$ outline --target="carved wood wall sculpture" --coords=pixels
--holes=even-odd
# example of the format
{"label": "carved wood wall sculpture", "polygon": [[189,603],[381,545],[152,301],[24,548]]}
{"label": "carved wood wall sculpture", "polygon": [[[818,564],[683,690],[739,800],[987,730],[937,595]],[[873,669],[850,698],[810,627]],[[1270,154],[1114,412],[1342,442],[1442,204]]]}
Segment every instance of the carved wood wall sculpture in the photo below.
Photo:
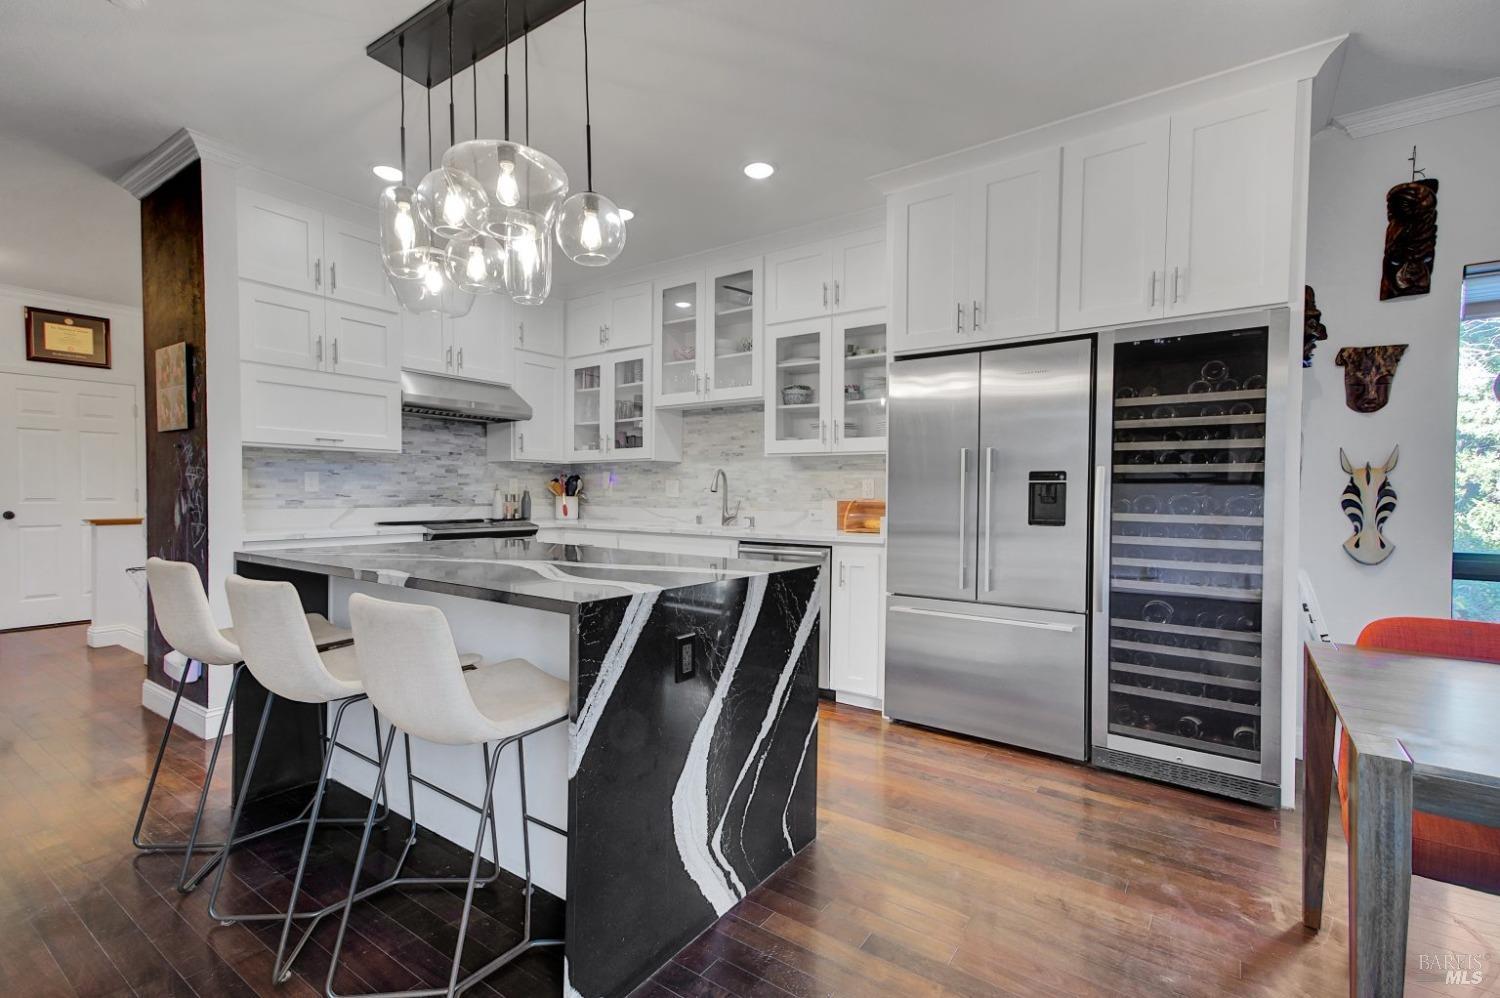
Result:
{"label": "carved wood wall sculpture", "polygon": [[1314,288],[1304,285],[1304,318],[1303,367],[1308,368],[1312,366],[1312,354],[1318,343],[1328,338],[1327,329],[1321,320],[1321,311],[1316,304]]}
{"label": "carved wood wall sculpture", "polygon": [[1399,447],[1394,447],[1382,466],[1373,466],[1367,462],[1361,467],[1354,467],[1341,447],[1340,452],[1341,467],[1351,478],[1341,497],[1341,508],[1353,527],[1354,534],[1343,543],[1344,550],[1358,563],[1375,566],[1387,559],[1394,550],[1394,544],[1383,537],[1383,527],[1397,507],[1397,495],[1387,476],[1397,465]]}
{"label": "carved wood wall sculpture", "polygon": [[1388,224],[1386,232],[1380,292],[1380,300],[1428,293],[1435,254],[1438,180],[1425,177],[1396,185],[1389,190],[1386,197]]}
{"label": "carved wood wall sculpture", "polygon": [[1373,413],[1383,408],[1388,402],[1396,367],[1407,348],[1406,344],[1362,347],[1344,347],[1336,354],[1335,363],[1344,368],[1346,404],[1351,410],[1362,413]]}

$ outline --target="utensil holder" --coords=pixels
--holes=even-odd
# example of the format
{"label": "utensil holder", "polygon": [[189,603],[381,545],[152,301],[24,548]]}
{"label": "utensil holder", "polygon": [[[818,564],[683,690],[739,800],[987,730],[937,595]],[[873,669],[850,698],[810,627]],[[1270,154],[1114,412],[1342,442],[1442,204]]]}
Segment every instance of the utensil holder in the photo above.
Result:
{"label": "utensil holder", "polygon": [[554,496],[555,519],[561,521],[577,521],[579,517],[579,496]]}

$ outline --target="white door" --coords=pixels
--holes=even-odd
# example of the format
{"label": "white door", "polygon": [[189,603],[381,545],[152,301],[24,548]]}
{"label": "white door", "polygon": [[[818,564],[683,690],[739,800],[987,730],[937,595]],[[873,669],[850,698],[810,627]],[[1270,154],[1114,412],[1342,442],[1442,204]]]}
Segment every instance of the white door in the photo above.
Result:
{"label": "white door", "polygon": [[846,312],[887,306],[886,253],[885,231],[884,227],[858,232],[835,238],[831,245],[832,273],[832,307],[834,312]]}
{"label": "white door", "polygon": [[1057,264],[1059,227],[1060,149],[1051,149],[1038,154],[984,168],[970,177],[971,191],[969,266],[970,329],[977,338],[994,339],[1036,335],[1057,330]]}
{"label": "white door", "polygon": [[654,296],[656,333],[653,344],[656,404],[664,406],[686,405],[701,401],[705,396],[704,375],[709,363],[705,355],[708,339],[703,330],[708,323],[703,271],[693,271],[657,281]]}
{"label": "white door", "polygon": [[320,296],[243,280],[239,284],[240,304],[241,356],[244,360],[312,370],[323,368],[325,360],[325,300]]}
{"label": "white door", "polygon": [[763,394],[761,351],[763,336],[763,272],[760,258],[712,265],[707,272],[708,315],[704,324],[701,369],[704,375],[704,393],[707,399],[715,402],[758,399]]}
{"label": "white door", "polygon": [[607,454],[614,460],[649,460],[652,456],[652,437],[654,410],[647,380],[651,354],[646,348],[610,354],[605,370],[610,385],[605,400],[608,407],[604,420],[605,446]]}
{"label": "white door", "polygon": [[883,454],[886,448],[888,403],[887,309],[880,308],[836,316],[832,321],[831,347],[832,389],[830,395],[833,417],[830,439],[833,451]]}
{"label": "white door", "polygon": [[507,323],[511,303],[504,295],[479,295],[469,313],[463,317],[449,320],[450,340],[455,349],[453,357],[453,373],[461,377],[498,384],[511,384],[515,374],[511,366],[513,350]]}
{"label": "white door", "polygon": [[1288,301],[1289,291],[1290,221],[1292,217],[1292,170],[1295,118],[1295,87],[1288,86],[1242,95],[1172,117],[1166,261],[1166,313],[1172,315],[1223,310]]}
{"label": "white door", "polygon": [[829,393],[833,378],[829,371],[830,324],[826,319],[772,325],[766,329],[767,396],[765,407],[765,453],[803,454],[827,452],[830,448],[831,417]]}
{"label": "white door", "polygon": [[560,358],[518,349],[515,353],[516,390],[534,411],[530,421],[507,424],[513,442],[511,453],[513,460],[552,462],[566,459],[563,446],[563,363]]}
{"label": "white door", "polygon": [[883,594],[880,574],[881,552],[875,547],[834,547],[832,570],[833,574],[830,613],[830,681],[835,691],[873,698],[879,697],[882,654],[881,627]]}
{"label": "white door", "polygon": [[567,369],[566,402],[567,452],[572,461],[596,461],[602,458],[604,447],[608,405],[605,370],[607,366],[603,358],[595,358],[569,362]]}
{"label": "white door", "polygon": [[825,241],[770,254],[765,259],[766,302],[764,320],[767,324],[801,320],[827,315],[831,309],[832,255],[831,244]]}
{"label": "white door", "polygon": [[331,373],[395,382],[399,380],[402,358],[400,315],[396,313],[331,300],[327,303],[325,335],[328,341],[325,369]]}
{"label": "white door", "polygon": [[1065,330],[1145,320],[1163,315],[1169,121],[1164,117],[1081,139],[1064,147],[1061,207],[1059,326]]}
{"label": "white door", "polygon": [[323,293],[323,218],[320,212],[241,187],[238,194],[238,224],[237,231],[239,276],[295,291]]}
{"label": "white door", "polygon": [[400,383],[363,378],[341,377],[324,372],[295,370],[250,363],[241,363],[242,438],[244,443],[315,449],[401,452],[401,438]]}
{"label": "white door", "polygon": [[605,346],[609,349],[642,348],[649,347],[652,341],[653,309],[653,287],[649,282],[615,289],[609,294],[609,309],[605,327]]}
{"label": "white door", "polygon": [[138,515],[135,400],[134,387],[27,375],[0,375],[0,567],[0,630],[89,619],[92,582],[87,518]]}
{"label": "white door", "polygon": [[553,300],[538,306],[524,306],[518,305],[511,309],[511,320],[515,328],[517,346],[528,351],[562,357],[566,351],[563,321],[563,306],[561,302]]}
{"label": "white door", "polygon": [[328,262],[328,296],[346,302],[394,311],[399,307],[383,268],[378,230],[327,215],[324,226],[324,248]]}
{"label": "white door", "polygon": [[603,292],[566,302],[564,316],[566,355],[571,357],[598,351],[604,349],[604,330],[609,310],[609,303]]}
{"label": "white door", "polygon": [[400,313],[402,336],[402,366],[410,370],[441,374],[448,373],[452,363],[452,355],[447,337],[447,328],[443,316],[438,312],[412,313],[403,309]]}
{"label": "white door", "polygon": [[963,178],[952,178],[893,194],[888,200],[889,226],[894,243],[891,285],[892,343],[896,352],[962,343],[969,337],[966,269],[964,261],[968,204],[965,198],[966,184]]}

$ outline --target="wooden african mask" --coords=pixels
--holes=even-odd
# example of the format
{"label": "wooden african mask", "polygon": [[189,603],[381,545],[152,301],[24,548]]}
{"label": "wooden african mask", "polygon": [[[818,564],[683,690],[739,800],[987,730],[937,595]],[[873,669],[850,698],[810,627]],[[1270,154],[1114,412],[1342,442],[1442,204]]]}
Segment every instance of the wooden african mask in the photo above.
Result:
{"label": "wooden african mask", "polygon": [[1327,339],[1327,330],[1321,319],[1322,314],[1316,303],[1314,288],[1304,285],[1304,320],[1303,367],[1311,367],[1313,351],[1318,343]]}
{"label": "wooden african mask", "polygon": [[1396,508],[1397,495],[1388,478],[1389,473],[1396,467],[1399,453],[1397,445],[1382,466],[1372,466],[1369,462],[1358,468],[1353,466],[1341,447],[1340,452],[1341,467],[1351,478],[1341,497],[1341,506],[1355,533],[1343,543],[1343,548],[1355,561],[1368,565],[1375,565],[1384,561],[1394,550],[1394,545],[1383,537],[1383,527]]}
{"label": "wooden african mask", "polygon": [[1380,292],[1380,300],[1428,293],[1434,259],[1437,227],[1437,197],[1438,183],[1437,179],[1424,178],[1393,186],[1386,196],[1388,223],[1386,232]]}
{"label": "wooden african mask", "polygon": [[1335,363],[1343,368],[1347,406],[1355,412],[1372,413],[1381,409],[1387,404],[1396,367],[1407,348],[1406,344],[1363,347],[1344,347],[1336,354]]}

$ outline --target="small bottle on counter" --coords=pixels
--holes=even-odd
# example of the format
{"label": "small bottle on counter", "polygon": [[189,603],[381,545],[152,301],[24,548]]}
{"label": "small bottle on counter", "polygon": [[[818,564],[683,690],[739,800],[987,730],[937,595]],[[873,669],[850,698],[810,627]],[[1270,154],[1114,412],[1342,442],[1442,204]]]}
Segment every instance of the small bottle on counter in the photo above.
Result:
{"label": "small bottle on counter", "polygon": [[521,494],[520,498],[519,519],[530,521],[532,514],[532,503],[530,491],[526,489]]}

